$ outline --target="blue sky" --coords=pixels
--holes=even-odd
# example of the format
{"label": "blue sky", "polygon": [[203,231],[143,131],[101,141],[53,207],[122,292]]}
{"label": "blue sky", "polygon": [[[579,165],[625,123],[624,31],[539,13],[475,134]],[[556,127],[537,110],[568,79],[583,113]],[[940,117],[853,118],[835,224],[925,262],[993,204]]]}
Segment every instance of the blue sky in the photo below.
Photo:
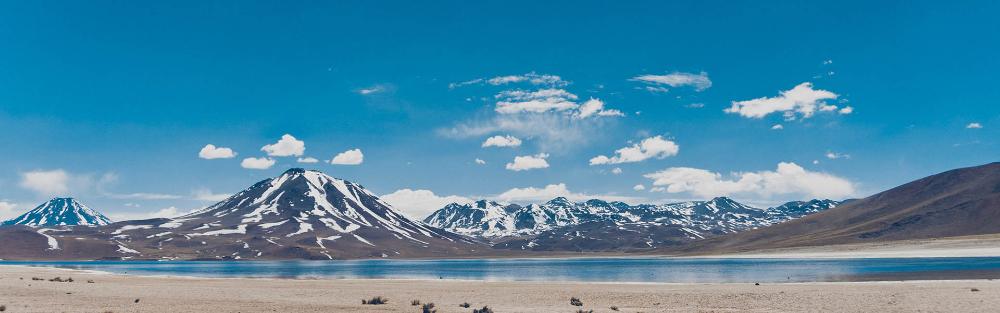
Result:
{"label": "blue sky", "polygon": [[[988,1],[957,4],[909,1],[804,3],[797,1],[760,3],[724,1],[652,2],[483,2],[282,3],[241,1],[157,3],[78,1],[0,3],[0,125],[0,214],[9,215],[27,210],[53,195],[71,196],[118,219],[162,215],[196,209],[291,167],[307,167],[360,183],[418,217],[442,202],[483,197],[526,203],[559,194],[581,199],[593,196],[637,202],[661,202],[724,195],[763,205],[793,199],[862,197],[939,171],[997,161],[1000,109],[994,75],[999,71],[997,3]],[[201,159],[198,154],[207,143],[235,151],[233,158]],[[275,160],[267,170],[241,167],[247,157]],[[295,138],[269,156],[262,148],[289,134]],[[494,135],[494,143],[521,142],[517,147],[482,147]],[[337,154],[357,149],[336,163],[329,163]],[[319,163],[298,164],[299,158],[314,157]]]}

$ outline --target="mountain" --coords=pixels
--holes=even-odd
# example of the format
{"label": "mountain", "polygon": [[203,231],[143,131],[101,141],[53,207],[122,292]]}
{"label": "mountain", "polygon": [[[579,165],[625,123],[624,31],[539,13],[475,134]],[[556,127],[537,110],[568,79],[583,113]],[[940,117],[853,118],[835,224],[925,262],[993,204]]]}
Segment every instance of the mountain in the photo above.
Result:
{"label": "mountain", "polygon": [[550,251],[598,251],[648,249],[675,245],[705,238],[768,226],[834,207],[838,202],[830,200],[795,201],[764,210],[745,205],[725,197],[720,197],[707,201],[695,201],[656,205],[644,204],[632,206],[621,202],[608,202],[596,199],[576,203],[560,197],[544,203],[524,206],[482,200],[466,204],[450,204],[426,217],[425,223],[459,233],[490,240],[495,248]]}
{"label": "mountain", "polygon": [[291,169],[276,177],[263,180],[220,202],[199,211],[172,219],[156,219],[120,222],[93,229],[67,228],[39,234],[53,239],[60,248],[52,249],[53,245],[38,246],[48,254],[58,254],[71,238],[85,238],[102,242],[109,248],[99,249],[102,254],[84,256],[96,258],[157,259],[333,259],[444,256],[457,256],[473,254],[489,247],[463,236],[411,220],[358,184],[332,177],[317,171]]}
{"label": "mountain", "polygon": [[1000,196],[1000,162],[953,170],[926,177],[865,198],[851,201],[837,207],[792,221],[765,228],[724,237],[715,238],[694,244],[688,250],[695,253],[721,253],[775,248],[933,238],[1000,233]]}
{"label": "mountain", "polygon": [[21,225],[38,227],[47,226],[62,226],[73,225],[98,226],[110,224],[112,221],[102,214],[84,205],[72,198],[54,198],[40,205],[26,213],[10,220],[4,221],[1,225]]}

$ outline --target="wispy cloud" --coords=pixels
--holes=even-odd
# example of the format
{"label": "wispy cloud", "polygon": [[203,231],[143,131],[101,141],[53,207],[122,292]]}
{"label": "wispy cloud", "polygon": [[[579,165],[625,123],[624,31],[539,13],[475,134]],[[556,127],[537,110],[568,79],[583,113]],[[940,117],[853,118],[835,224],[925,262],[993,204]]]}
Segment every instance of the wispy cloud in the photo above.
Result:
{"label": "wispy cloud", "polygon": [[[697,74],[681,72],[673,72],[673,73],[661,75],[647,74],[634,77],[630,80],[656,85],[666,85],[674,88],[687,86],[692,87],[697,91],[704,91],[712,86],[712,82],[709,78],[707,72],[701,72]],[[652,92],[665,92],[668,90],[661,86],[651,86],[654,87],[645,89]]]}

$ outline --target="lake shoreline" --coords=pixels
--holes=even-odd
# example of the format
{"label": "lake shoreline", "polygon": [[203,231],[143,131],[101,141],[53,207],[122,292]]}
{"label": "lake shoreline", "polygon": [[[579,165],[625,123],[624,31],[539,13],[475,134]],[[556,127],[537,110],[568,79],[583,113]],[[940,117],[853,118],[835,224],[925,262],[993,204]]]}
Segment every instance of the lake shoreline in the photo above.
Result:
{"label": "lake shoreline", "polygon": [[[798,312],[823,311],[858,312],[883,311],[920,311],[931,312],[982,311],[1000,305],[1000,281],[972,280],[788,283],[627,283],[527,282],[454,280],[348,279],[276,279],[157,277],[100,273],[75,270],[18,266],[0,266],[0,288],[6,291],[2,300],[10,312],[88,311],[95,312],[332,312],[416,312],[419,308],[410,305],[411,300],[436,303],[440,313],[472,311],[457,305],[467,301],[476,307],[487,305],[499,312],[571,312],[582,309],[608,313],[613,305],[625,312],[704,311]],[[361,305],[361,299],[375,296],[389,297],[389,304],[378,306]],[[579,297],[585,305],[578,307],[569,305],[569,297]],[[75,279],[72,283],[47,281],[57,276]]]}

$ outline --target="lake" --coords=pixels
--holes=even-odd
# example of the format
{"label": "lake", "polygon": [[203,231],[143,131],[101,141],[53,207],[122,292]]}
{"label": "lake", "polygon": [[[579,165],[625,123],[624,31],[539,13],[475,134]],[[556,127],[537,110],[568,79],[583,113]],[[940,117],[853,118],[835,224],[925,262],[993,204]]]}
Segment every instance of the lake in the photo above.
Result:
{"label": "lake", "polygon": [[516,281],[652,282],[681,283],[760,282],[796,282],[874,280],[1000,278],[1000,257],[982,258],[889,258],[867,259],[689,259],[667,258],[599,258],[399,260],[305,261],[246,261],[232,262],[210,261],[52,261],[45,262],[0,261],[0,265],[25,265],[102,271],[121,274],[211,277],[294,278],[417,279],[442,279]]}

